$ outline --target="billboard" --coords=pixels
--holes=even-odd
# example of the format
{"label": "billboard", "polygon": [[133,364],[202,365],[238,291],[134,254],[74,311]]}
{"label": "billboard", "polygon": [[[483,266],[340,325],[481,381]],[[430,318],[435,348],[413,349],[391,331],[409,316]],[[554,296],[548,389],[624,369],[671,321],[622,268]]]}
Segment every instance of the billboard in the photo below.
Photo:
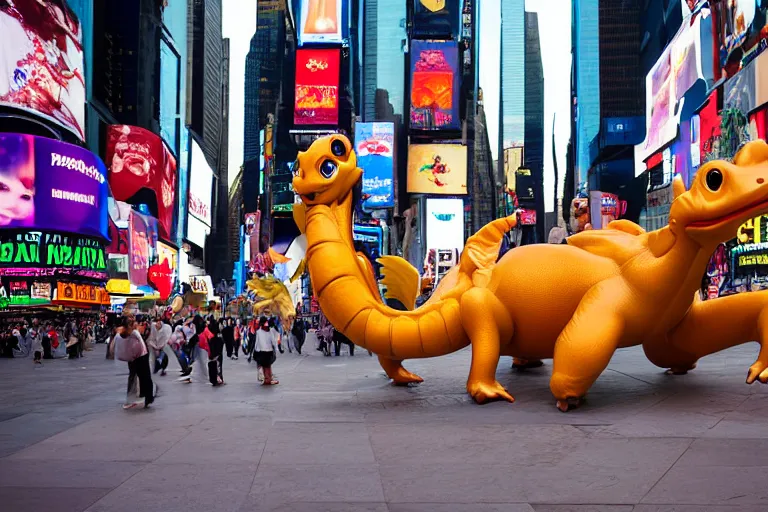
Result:
{"label": "billboard", "polygon": [[0,231],[0,276],[41,277],[77,276],[81,277],[106,280],[107,276],[106,254],[103,242],[96,238],[52,232],[46,232],[25,230]]}
{"label": "billboard", "polygon": [[75,233],[87,236],[108,238],[107,208],[108,192],[105,167],[99,158],[83,148],[51,139],[23,134],[0,133],[0,228],[30,228]]}
{"label": "billboard", "polygon": [[458,58],[458,47],[456,42],[432,42],[413,40],[411,46],[411,80],[410,123],[411,129],[428,130],[459,129],[459,91],[460,93]]}
{"label": "billboard", "polygon": [[365,199],[363,205],[368,208],[385,208],[394,206],[394,187],[393,180],[394,158],[394,124],[387,122],[379,123],[355,123],[355,144],[358,166],[363,169],[363,185],[362,192]]}
{"label": "billboard", "polygon": [[426,225],[427,252],[432,249],[438,250],[457,249],[460,253],[464,246],[464,201],[460,199],[427,198],[426,203],[427,214]]}
{"label": "billboard", "polygon": [[106,161],[109,168],[109,182],[115,199],[119,201],[127,201],[143,188],[153,190],[157,204],[157,217],[160,224],[161,233],[164,238],[170,239],[173,225],[173,214],[176,195],[176,178],[177,162],[158,135],[142,128],[125,125],[110,125],[107,131]]}
{"label": "billboard", "polygon": [[299,45],[310,43],[341,43],[343,38],[343,20],[342,16],[343,6],[343,0],[301,0],[299,24]]}
{"label": "billboard", "polygon": [[155,258],[158,239],[158,231],[157,220],[152,217],[145,216],[137,212],[132,210],[129,219],[129,278],[132,284],[138,286],[144,286],[148,285],[147,277],[150,264]]}
{"label": "billboard", "polygon": [[11,2],[0,2],[0,105],[13,107],[34,113],[72,132],[82,141],[85,137],[85,80],[81,26],[76,15],[64,2],[47,0],[15,0]]}
{"label": "billboard", "polygon": [[642,162],[676,137],[685,94],[700,79],[711,78],[711,73],[705,73],[702,63],[702,38],[703,34],[702,27],[703,13],[691,23],[683,23],[680,29],[646,77],[646,139],[636,147],[636,161]]}
{"label": "billboard", "polygon": [[414,38],[436,39],[449,39],[459,36],[460,16],[460,10],[462,2],[459,0],[413,0],[413,34]]}
{"label": "billboard", "polygon": [[189,185],[189,211],[191,215],[210,227],[212,222],[211,204],[213,185],[213,172],[206,159],[201,148],[193,139],[191,142],[191,173]]}
{"label": "billboard", "polygon": [[164,38],[160,38],[160,90],[159,113],[160,135],[172,149],[175,154],[178,148],[180,117],[179,111],[180,107],[179,98],[180,76],[179,77],[180,59],[169,45]]}
{"label": "billboard", "polygon": [[177,276],[178,250],[163,242],[157,241],[156,247],[157,255],[157,264],[162,264],[167,261],[169,267],[174,277]]}
{"label": "billboard", "polygon": [[296,51],[295,103],[294,116],[294,125],[334,125],[338,123],[340,67],[340,49],[301,49]]}
{"label": "billboard", "polygon": [[768,5],[764,2],[756,0],[730,0],[728,1],[714,2],[717,18],[717,31],[719,35],[719,61],[723,75],[732,76],[738,72],[765,49],[768,37]]}
{"label": "billboard", "polygon": [[467,194],[467,147],[459,144],[427,144],[419,145],[413,144],[409,146],[407,173],[407,192],[412,193],[458,195]]}

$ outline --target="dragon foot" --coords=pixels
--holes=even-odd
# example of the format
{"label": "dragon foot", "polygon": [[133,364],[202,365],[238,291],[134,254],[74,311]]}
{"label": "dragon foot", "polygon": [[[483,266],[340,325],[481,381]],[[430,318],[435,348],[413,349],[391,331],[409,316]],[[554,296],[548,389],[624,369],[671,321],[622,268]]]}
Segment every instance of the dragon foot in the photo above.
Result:
{"label": "dragon foot", "polygon": [[529,369],[538,368],[544,365],[543,361],[539,360],[530,360],[518,358],[513,358],[513,362],[512,367],[513,370],[524,370]]}
{"label": "dragon foot", "polygon": [[764,384],[768,384],[768,364],[760,361],[758,361],[749,368],[748,375],[746,381],[747,384],[752,384],[757,380]]}
{"label": "dragon foot", "polygon": [[494,401],[505,400],[511,403],[515,400],[501,384],[495,381],[490,383],[479,381],[470,381],[467,385],[467,391],[478,404],[482,404]]}
{"label": "dragon foot", "polygon": [[696,363],[680,366],[673,366],[664,372],[668,375],[677,375],[675,376],[686,375],[690,371],[696,368]]}
{"label": "dragon foot", "polygon": [[424,380],[419,376],[406,370],[402,365],[402,361],[389,359],[379,356],[379,361],[387,376],[392,380],[395,385],[403,386],[414,383],[420,383]]}
{"label": "dragon foot", "polygon": [[581,398],[570,397],[563,400],[557,400],[556,405],[558,409],[562,412],[567,412],[575,409],[579,407],[583,404],[584,400],[585,399]]}

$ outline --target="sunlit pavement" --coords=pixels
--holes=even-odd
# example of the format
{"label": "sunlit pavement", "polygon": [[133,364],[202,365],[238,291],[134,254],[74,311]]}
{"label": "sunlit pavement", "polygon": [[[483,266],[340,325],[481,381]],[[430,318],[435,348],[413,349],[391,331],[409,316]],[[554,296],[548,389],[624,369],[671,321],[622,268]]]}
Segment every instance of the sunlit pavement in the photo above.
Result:
{"label": "sunlit pavement", "polygon": [[224,362],[225,386],[216,389],[201,381],[185,384],[176,382],[177,370],[158,378],[161,394],[152,409],[121,410],[127,370],[125,363],[105,360],[103,345],[80,360],[54,360],[37,369],[30,360],[0,360],[0,510],[12,512],[201,511],[471,511],[712,511],[764,512],[768,503],[768,387],[743,383],[758,346],[750,345],[705,359],[689,376],[665,376],[636,349],[620,351],[593,389],[584,408],[564,415],[556,410],[547,386],[551,364],[522,374],[510,372],[510,358],[502,358],[497,377],[518,398],[515,404],[474,405],[463,392],[471,356],[466,350],[449,357],[406,363],[407,368],[425,377],[425,383],[415,388],[393,388],[368,353],[340,357],[281,355],[274,368],[282,384],[271,389],[257,386],[256,368],[243,359]]}

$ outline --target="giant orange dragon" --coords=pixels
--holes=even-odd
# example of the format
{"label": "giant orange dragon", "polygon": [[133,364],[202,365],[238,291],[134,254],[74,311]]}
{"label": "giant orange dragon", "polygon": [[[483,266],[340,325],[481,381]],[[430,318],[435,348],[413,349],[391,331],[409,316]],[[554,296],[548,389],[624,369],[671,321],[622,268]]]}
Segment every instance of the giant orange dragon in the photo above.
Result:
{"label": "giant orange dragon", "polygon": [[[701,302],[697,293],[710,256],[720,242],[730,239],[744,221],[768,212],[768,145],[762,141],[750,142],[730,161],[712,161],[701,167],[689,191],[678,176],[673,183],[674,197],[668,226],[650,233],[626,219],[609,223],[608,229],[587,231],[570,237],[567,245],[539,244],[514,248],[496,262],[502,236],[515,225],[515,217],[496,220],[468,239],[458,265],[443,279],[428,302],[413,311],[397,311],[384,305],[368,261],[354,250],[352,238],[353,188],[363,175],[348,139],[338,134],[316,140],[307,151],[299,154],[292,186],[303,202],[295,208],[295,220],[307,237],[307,259],[312,285],[322,310],[334,326],[355,343],[377,354],[385,373],[398,385],[423,381],[402,366],[402,360],[447,355],[471,344],[471,363],[466,391],[479,403],[501,399],[515,401],[494,376],[501,355],[531,360],[554,359],[550,387],[559,409],[564,412],[577,406],[606,367],[616,349],[641,345],[649,361],[678,375],[693,369],[699,358],[756,339],[762,345],[756,362],[748,370],[747,383],[768,381],[768,292],[751,292]],[[418,289],[418,272],[399,257],[382,258],[390,296],[397,296],[412,308]]]}

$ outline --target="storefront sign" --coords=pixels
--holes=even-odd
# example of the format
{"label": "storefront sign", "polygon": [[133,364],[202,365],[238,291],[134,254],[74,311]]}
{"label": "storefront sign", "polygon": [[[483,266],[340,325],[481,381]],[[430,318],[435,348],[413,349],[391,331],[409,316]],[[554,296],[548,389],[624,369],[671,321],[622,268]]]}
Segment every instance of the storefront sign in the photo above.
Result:
{"label": "storefront sign", "polygon": [[108,293],[114,294],[127,295],[131,293],[131,288],[130,281],[126,279],[110,279],[106,285],[106,289]]}
{"label": "storefront sign", "polygon": [[46,301],[50,301],[51,297],[52,289],[52,283],[33,282],[30,295],[31,299],[36,300]]}
{"label": "storefront sign", "polygon": [[110,304],[109,295],[105,289],[91,285],[84,284],[64,283],[59,282],[57,285],[55,303],[61,302],[64,303],[78,303],[92,305],[106,305]]}
{"label": "storefront sign", "polygon": [[193,293],[199,294],[203,294],[207,296],[209,293],[208,282],[210,279],[209,277],[207,281],[204,277],[206,276],[191,276],[189,283],[192,289]]}
{"label": "storefront sign", "polygon": [[103,243],[95,239],[71,235],[27,231],[23,232],[0,232],[0,275],[13,276],[43,276],[74,275],[99,279],[106,279],[106,257]]}
{"label": "storefront sign", "polygon": [[81,25],[75,13],[63,2],[24,0],[0,3],[0,61],[3,65],[3,78],[0,82],[0,104],[29,111],[63,127],[75,134],[82,141],[85,137],[85,79]]}
{"label": "storefront sign", "polygon": [[161,300],[167,300],[172,289],[173,279],[173,273],[166,259],[162,263],[153,265],[149,267],[148,276],[148,281],[150,285],[154,287],[157,291]]}
{"label": "storefront sign", "polygon": [[455,130],[460,128],[459,111],[459,84],[458,47],[456,42],[428,42],[413,39],[411,46],[411,70],[410,125],[413,130]]}
{"label": "storefront sign", "polygon": [[170,238],[173,222],[173,212],[175,203],[177,162],[160,137],[149,131],[139,127],[124,125],[113,125],[108,128],[107,139],[107,162],[110,168],[109,183],[117,201],[126,201],[140,190],[145,188],[153,191],[157,201],[157,212],[162,236]]}
{"label": "storefront sign", "polygon": [[340,49],[303,49],[296,52],[295,96],[294,125],[334,125],[338,124],[339,98],[340,64]]}
{"label": "storefront sign", "polygon": [[359,167],[363,169],[363,194],[368,197],[363,203],[366,208],[385,208],[394,206],[394,185],[393,181],[394,157],[394,123],[355,123],[355,144]]}
{"label": "storefront sign", "polygon": [[46,138],[23,134],[0,133],[0,228],[25,228],[41,230],[54,230],[104,238],[108,237],[107,214],[107,198],[108,192],[105,167],[98,157],[81,147]]}

